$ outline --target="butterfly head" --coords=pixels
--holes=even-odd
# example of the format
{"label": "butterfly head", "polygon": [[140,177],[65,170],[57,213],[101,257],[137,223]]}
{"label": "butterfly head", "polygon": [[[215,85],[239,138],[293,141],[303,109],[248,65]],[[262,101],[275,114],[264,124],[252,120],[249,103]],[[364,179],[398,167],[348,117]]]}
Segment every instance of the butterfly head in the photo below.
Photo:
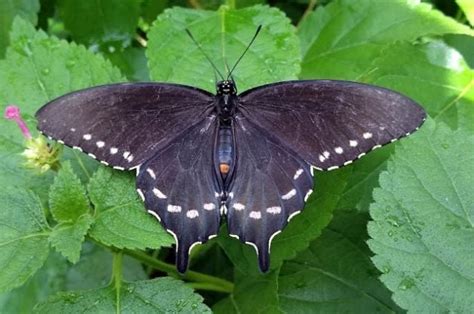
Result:
{"label": "butterfly head", "polygon": [[225,80],[217,82],[216,87],[217,91],[217,95],[235,95],[237,94],[237,90],[234,81],[230,80]]}

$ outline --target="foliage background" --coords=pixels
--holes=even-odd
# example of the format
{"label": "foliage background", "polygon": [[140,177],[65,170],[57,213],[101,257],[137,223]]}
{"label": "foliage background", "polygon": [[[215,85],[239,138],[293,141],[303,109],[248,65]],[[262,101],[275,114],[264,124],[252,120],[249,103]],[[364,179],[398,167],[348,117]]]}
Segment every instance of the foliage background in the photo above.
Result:
{"label": "foliage background", "polygon": [[25,143],[13,122],[0,121],[0,197],[0,313],[105,311],[128,312],[263,312],[267,313],[294,312],[470,312],[474,303],[474,209],[473,192],[474,162],[474,40],[473,36],[474,8],[470,0],[417,1],[413,0],[277,0],[273,1],[255,0],[111,0],[89,1],[48,0],[5,0],[0,3],[0,105],[3,110],[7,104],[19,104],[30,127],[35,129],[34,112],[49,100],[73,90],[110,82],[150,80],[191,84],[213,91],[213,70],[182,30],[188,26],[219,67],[236,60],[260,23],[265,27],[234,75],[240,91],[268,82],[299,78],[310,79],[325,78],[355,80],[388,87],[408,95],[423,105],[430,116],[421,130],[409,138],[376,151],[356,163],[337,171],[316,174],[316,190],[303,212],[273,241],[271,273],[263,275],[258,271],[254,250],[224,234],[193,251],[191,269],[184,277],[174,273],[172,239],[145,211],[135,192],[133,175],[112,171],[65,147],[60,171],[40,175],[23,166]]}

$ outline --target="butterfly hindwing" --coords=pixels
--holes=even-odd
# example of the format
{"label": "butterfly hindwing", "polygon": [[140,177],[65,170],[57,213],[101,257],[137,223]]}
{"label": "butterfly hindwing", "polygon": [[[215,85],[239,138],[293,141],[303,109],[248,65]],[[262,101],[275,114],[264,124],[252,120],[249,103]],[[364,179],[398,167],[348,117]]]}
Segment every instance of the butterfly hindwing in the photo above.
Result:
{"label": "butterfly hindwing", "polygon": [[177,267],[180,272],[184,272],[187,267],[190,250],[194,244],[206,242],[209,238],[217,234],[220,222],[219,208],[220,204],[220,193],[213,166],[213,146],[217,130],[216,115],[211,115],[185,132],[166,147],[158,151],[156,156],[140,166],[137,181],[137,190],[144,200],[148,212],[158,218],[166,229],[175,236],[177,247]]}
{"label": "butterfly hindwing", "polygon": [[90,156],[119,169],[131,169],[142,163],[153,156],[159,149],[165,146],[188,127],[203,118],[212,109],[213,95],[205,91],[196,88],[179,85],[158,83],[123,83],[95,87],[71,93],[58,98],[43,106],[37,113],[38,127],[44,134],[65,144],[88,153]]}
{"label": "butterfly hindwing", "polygon": [[271,241],[286,225],[290,218],[301,211],[307,198],[312,193],[313,183],[310,166],[295,154],[280,144],[257,126],[243,117],[238,115],[235,121],[235,131],[237,158],[236,170],[238,174],[231,185],[227,206],[227,217],[229,234],[256,248],[259,259],[259,263],[261,271],[267,271],[269,267],[269,258]]}
{"label": "butterfly hindwing", "polygon": [[421,107],[409,98],[387,89],[353,82],[341,81],[317,80],[313,81],[296,81],[282,82],[258,87],[240,94],[240,109],[243,115],[257,123],[308,162],[319,169],[330,170],[350,163],[369,151],[408,135],[419,127],[425,119],[425,112]]}

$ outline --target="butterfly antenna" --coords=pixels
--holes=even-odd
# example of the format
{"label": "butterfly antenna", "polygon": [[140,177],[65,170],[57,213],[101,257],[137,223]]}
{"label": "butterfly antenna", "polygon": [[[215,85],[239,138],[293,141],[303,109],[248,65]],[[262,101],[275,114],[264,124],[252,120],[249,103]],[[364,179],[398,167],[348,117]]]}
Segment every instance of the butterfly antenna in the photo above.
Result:
{"label": "butterfly antenna", "polygon": [[234,70],[239,63],[240,62],[255,40],[260,31],[262,27],[262,25],[259,25],[252,39],[242,54],[236,62],[229,73],[227,77],[228,80],[231,76]]}
{"label": "butterfly antenna", "polygon": [[214,69],[219,76],[220,76],[223,81],[224,79],[224,77],[223,76],[215,65],[209,57],[205,52],[189,30],[189,29],[186,28],[185,30],[191,39],[196,45],[201,52],[205,57]]}

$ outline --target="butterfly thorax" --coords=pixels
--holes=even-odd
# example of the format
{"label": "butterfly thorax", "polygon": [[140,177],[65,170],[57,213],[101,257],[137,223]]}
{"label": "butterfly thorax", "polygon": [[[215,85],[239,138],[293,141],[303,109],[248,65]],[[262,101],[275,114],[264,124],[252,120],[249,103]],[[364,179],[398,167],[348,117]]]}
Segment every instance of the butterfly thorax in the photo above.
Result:
{"label": "butterfly thorax", "polygon": [[216,86],[216,110],[220,120],[222,124],[230,125],[230,122],[235,113],[236,109],[237,99],[237,90],[234,82],[230,80],[226,80],[222,81],[219,81]]}

